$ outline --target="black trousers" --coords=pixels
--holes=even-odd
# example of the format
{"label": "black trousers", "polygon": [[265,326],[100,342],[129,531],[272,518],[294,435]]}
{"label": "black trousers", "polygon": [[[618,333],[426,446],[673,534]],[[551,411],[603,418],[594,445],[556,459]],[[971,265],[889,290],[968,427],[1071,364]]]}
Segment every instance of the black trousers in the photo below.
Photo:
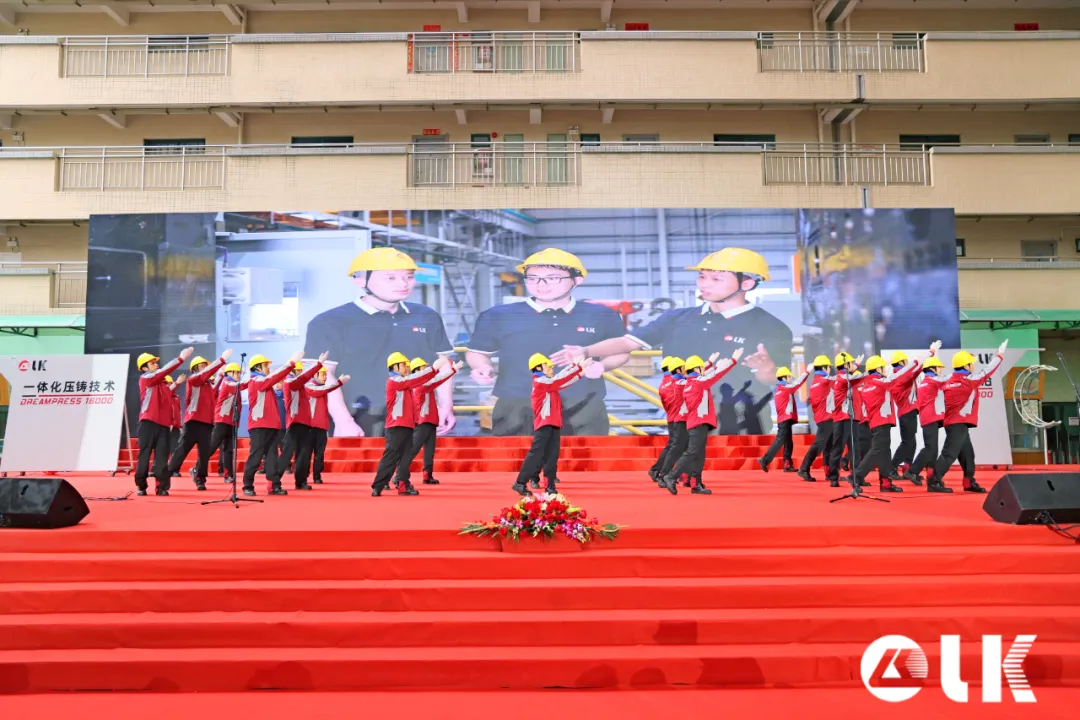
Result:
{"label": "black trousers", "polygon": [[909,472],[914,475],[918,475],[923,470],[929,466],[932,470],[939,453],[939,431],[943,425],[943,421],[937,421],[922,427],[923,446],[909,468]]}
{"label": "black trousers", "polygon": [[265,466],[266,475],[274,487],[280,486],[283,469],[280,465],[277,450],[278,435],[283,431],[273,428],[254,428],[249,431],[250,441],[249,451],[245,464],[243,483],[245,489],[254,488],[255,475],[261,463]]}
{"label": "black trousers", "polygon": [[553,483],[556,477],[557,467],[561,446],[561,428],[550,426],[543,426],[534,430],[532,442],[518,475],[514,484],[524,486],[529,480],[539,477],[541,469],[549,485]]}
{"label": "black trousers", "polygon": [[152,473],[157,483],[158,489],[169,490],[171,483],[171,475],[168,471],[169,443],[170,428],[148,420],[139,421],[138,436],[139,452],[135,472],[135,481],[138,489],[144,490],[148,487],[147,479],[150,472],[151,455],[153,457],[153,468]]}
{"label": "black trousers", "polygon": [[788,420],[778,423],[776,437],[761,459],[767,464],[771,463],[778,453],[783,450],[785,462],[790,463],[793,450],[793,438],[792,429],[795,423],[795,420]]}
{"label": "black trousers", "polygon": [[[561,433],[570,436],[608,436],[610,429],[608,411],[603,398],[595,394],[591,394],[586,398],[573,402],[564,401],[562,420],[563,426]],[[530,398],[498,398],[492,413],[492,433],[497,436],[525,436],[533,433],[534,417]]]}
{"label": "black trousers", "polygon": [[168,448],[169,456],[171,456],[179,445],[181,434],[180,428],[175,427],[171,427],[169,433],[169,443]]}
{"label": "black trousers", "polygon": [[667,440],[658,457],[648,472],[652,473],[658,472],[663,467],[666,456],[670,452],[675,440],[675,423],[668,421],[667,426],[668,431]]}
{"label": "black trousers", "polygon": [[387,488],[401,462],[403,457],[410,449],[414,429],[409,427],[391,427],[384,430],[384,450],[378,466],[375,479],[372,485],[372,489],[383,490]]}
{"label": "black trousers", "polygon": [[211,437],[209,455],[219,451],[219,459],[220,471],[227,476],[231,476],[234,470],[233,459],[233,443],[234,429],[231,424],[218,422],[214,425]]}
{"label": "black trousers", "polygon": [[671,473],[675,465],[686,452],[689,444],[689,434],[687,430],[685,421],[674,422],[674,441],[664,460],[663,464],[659,469],[661,476],[665,477]]}
{"label": "black trousers", "polygon": [[814,440],[811,446],[808,450],[802,462],[800,469],[802,472],[809,473],[816,459],[821,456],[827,470],[829,457],[829,452],[831,449],[833,437],[833,420],[826,420],[817,424],[816,433]]}
{"label": "black trousers", "polygon": [[432,423],[421,423],[414,429],[410,449],[404,454],[397,470],[396,480],[407,482],[411,479],[410,465],[418,454],[423,451],[423,472],[430,475],[433,471],[437,425]]}
{"label": "black trousers", "polygon": [[857,480],[864,480],[876,466],[878,470],[880,479],[888,478],[892,470],[891,461],[891,425],[885,425],[870,429],[871,441],[868,450],[861,459],[854,473]]}
{"label": "black trousers", "polygon": [[672,477],[678,478],[684,475],[691,477],[701,479],[706,458],[707,442],[709,433],[715,428],[704,423],[689,430],[687,448],[679,458],[670,472],[666,477]]}
{"label": "black trousers", "polygon": [[831,480],[839,477],[840,464],[844,454],[845,449],[850,447],[853,428],[852,427],[853,419],[833,421],[833,430],[832,445],[827,464],[827,478]]}
{"label": "black trousers", "polygon": [[207,477],[209,461],[212,453],[212,438],[214,427],[210,424],[192,420],[185,424],[181,432],[179,443],[172,453],[168,468],[170,475],[179,472],[188,455],[193,448],[197,448],[196,476],[204,483]]}
{"label": "black trousers", "polygon": [[970,438],[970,426],[963,424],[946,425],[945,439],[941,453],[934,465],[935,478],[942,479],[953,463],[958,459],[965,478],[974,479],[975,469],[975,454]]}
{"label": "black trousers", "polygon": [[312,428],[312,451],[313,459],[312,466],[314,479],[321,479],[322,474],[324,467],[324,457],[327,444],[328,434],[327,430],[320,428]]}
{"label": "black trousers", "polygon": [[892,458],[893,468],[898,468],[904,464],[910,465],[915,458],[916,450],[916,437],[919,425],[918,410],[913,410],[900,417],[899,422],[901,440],[900,444]]}
{"label": "black trousers", "polygon": [[[299,487],[305,484],[310,473],[311,469],[313,437],[314,428],[305,424],[295,422],[287,429],[284,443],[285,449],[282,456],[295,458],[294,465],[294,476],[295,486]],[[282,468],[287,468],[288,459],[282,459]]]}

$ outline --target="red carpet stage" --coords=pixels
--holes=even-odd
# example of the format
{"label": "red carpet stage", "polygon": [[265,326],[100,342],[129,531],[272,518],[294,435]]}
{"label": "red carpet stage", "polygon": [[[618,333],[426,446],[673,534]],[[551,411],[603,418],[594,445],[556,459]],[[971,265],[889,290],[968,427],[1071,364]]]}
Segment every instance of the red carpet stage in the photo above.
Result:
{"label": "red carpet stage", "polygon": [[[88,690],[230,693],[258,689],[318,691],[367,690],[486,691],[504,689],[816,688],[854,699],[860,716],[884,706],[861,687],[859,662],[867,643],[886,634],[908,635],[930,654],[930,680],[921,696],[942,697],[936,682],[939,635],[962,635],[964,677],[978,686],[980,634],[1039,636],[1024,666],[1037,695],[1060,699],[1080,682],[1080,554],[1073,543],[1044,528],[994,524],[981,510],[984,495],[932,495],[910,484],[888,504],[864,500],[829,503],[841,490],[801,481],[793,474],[748,470],[767,438],[717,438],[707,479],[712,497],[661,492],[643,473],[655,455],[654,438],[565,439],[561,491],[597,519],[627,526],[619,540],[575,553],[500,553],[497,542],[456,535],[463,522],[485,518],[516,499],[508,485],[527,441],[466,438],[440,441],[439,487],[422,486],[420,497],[369,497],[375,440],[334,441],[326,484],[284,497],[267,497],[262,476],[257,487],[266,504],[199,506],[226,493],[216,477],[206,493],[196,492],[189,478],[174,479],[173,495],[91,503],[91,515],[77,527],[54,531],[0,530],[0,695]],[[86,498],[121,495],[134,488],[130,476],[70,478]],[[650,716],[627,692],[583,695],[618,699],[597,706],[637,717]],[[673,692],[670,710],[676,712],[693,696]],[[392,691],[370,709],[400,707]],[[75,698],[48,700],[44,707],[78,707]],[[980,479],[989,488],[1001,473],[984,469]],[[478,709],[499,707],[494,699],[467,702]],[[946,479],[958,491],[959,474]],[[191,716],[208,712],[188,704]]]}

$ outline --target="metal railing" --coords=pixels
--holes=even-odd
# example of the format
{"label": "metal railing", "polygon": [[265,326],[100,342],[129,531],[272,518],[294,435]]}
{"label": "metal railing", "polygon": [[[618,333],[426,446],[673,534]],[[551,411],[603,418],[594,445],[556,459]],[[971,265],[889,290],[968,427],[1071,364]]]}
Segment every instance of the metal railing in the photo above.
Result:
{"label": "metal railing", "polygon": [[780,144],[763,152],[763,168],[765,185],[925,185],[931,185],[929,151],[920,149],[913,150],[891,145]]}
{"label": "metal railing", "polygon": [[479,148],[470,143],[451,143],[430,146],[422,144],[409,146],[409,185],[416,187],[492,186],[503,187],[567,186],[580,184],[580,145],[576,143],[523,142],[519,143],[500,143]]}
{"label": "metal railing", "polygon": [[763,72],[914,72],[925,72],[925,44],[924,33],[913,32],[897,33],[794,32],[759,32],[758,44],[759,69]]}
{"label": "metal railing", "polygon": [[531,32],[494,31],[465,33],[418,33],[410,35],[408,43],[408,72],[412,74],[455,73],[580,73],[580,33],[567,31]]}
{"label": "metal railing", "polygon": [[63,56],[62,77],[102,77],[225,76],[229,71],[230,37],[226,35],[211,36],[86,36],[62,38]]}
{"label": "metal railing", "polygon": [[69,262],[0,262],[0,270],[16,271],[21,270],[28,270],[39,273],[46,270],[53,278],[50,308],[84,308],[86,303],[87,261],[71,261]]}
{"label": "metal railing", "polygon": [[180,190],[202,188],[224,189],[226,148],[222,146],[180,147],[68,147],[59,150],[60,171],[59,178],[60,189],[64,191],[85,190]]}

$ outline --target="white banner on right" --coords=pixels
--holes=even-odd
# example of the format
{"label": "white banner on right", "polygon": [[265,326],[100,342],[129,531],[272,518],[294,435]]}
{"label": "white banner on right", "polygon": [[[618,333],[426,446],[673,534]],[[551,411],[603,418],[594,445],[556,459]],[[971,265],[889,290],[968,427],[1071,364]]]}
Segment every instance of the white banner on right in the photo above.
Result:
{"label": "white banner on right", "polygon": [[[980,409],[977,427],[973,428],[970,434],[978,465],[1012,465],[1011,444],[1008,425],[1004,387],[1007,373],[1029,349],[1019,349],[1007,348],[1000,368],[980,388]],[[967,350],[978,358],[977,372],[988,364],[997,352],[996,348]],[[948,374],[952,372],[951,359],[956,350],[942,349],[939,354]],[[892,447],[894,454],[900,443],[899,427],[895,426],[892,435]],[[913,350],[904,348],[905,353],[912,357],[925,356],[926,349]],[[939,450],[944,444],[944,430],[939,435]],[[881,354],[887,360],[894,350],[884,350]],[[917,436],[919,451],[923,446],[920,430]]]}

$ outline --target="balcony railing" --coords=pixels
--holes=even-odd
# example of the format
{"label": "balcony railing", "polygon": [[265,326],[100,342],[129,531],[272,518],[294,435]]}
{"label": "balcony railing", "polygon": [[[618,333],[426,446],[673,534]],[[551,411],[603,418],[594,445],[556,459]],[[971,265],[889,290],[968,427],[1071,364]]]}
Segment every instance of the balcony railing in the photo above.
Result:
{"label": "balcony railing", "polygon": [[764,185],[856,185],[860,186],[881,185],[930,185],[929,149],[912,149],[891,145],[874,145],[784,144],[764,152]]}
{"label": "balcony railing", "polygon": [[177,147],[70,147],[60,149],[60,190],[179,190],[203,188],[223,188],[225,179],[225,147],[219,146]]}
{"label": "balcony railing", "polygon": [[899,33],[786,32],[762,32],[758,37],[759,69],[764,72],[925,72],[925,46],[924,33],[913,32]]}
{"label": "balcony railing", "polygon": [[[87,263],[83,261],[73,261],[69,262],[0,262],[0,270],[13,274],[23,271],[29,274],[50,273],[53,279],[50,304],[50,308],[84,308],[86,301],[87,273]],[[45,308],[14,306],[8,301],[3,310],[5,314],[37,314]]]}
{"label": "balcony railing", "polygon": [[470,187],[494,186],[503,187],[567,186],[580,184],[580,145],[573,143],[502,143],[478,148],[470,143],[456,143],[439,146],[412,145],[409,149],[409,185],[416,187],[434,186],[441,187],[465,186]]}
{"label": "balcony railing", "polygon": [[413,74],[466,73],[574,73],[580,71],[580,34],[576,32],[507,32],[498,31],[463,33],[418,33],[410,35],[408,43],[408,71]]}
{"label": "balcony railing", "polygon": [[229,69],[230,35],[212,36],[81,36],[60,38],[63,49],[63,62],[62,75],[66,77],[101,77],[226,76]]}

